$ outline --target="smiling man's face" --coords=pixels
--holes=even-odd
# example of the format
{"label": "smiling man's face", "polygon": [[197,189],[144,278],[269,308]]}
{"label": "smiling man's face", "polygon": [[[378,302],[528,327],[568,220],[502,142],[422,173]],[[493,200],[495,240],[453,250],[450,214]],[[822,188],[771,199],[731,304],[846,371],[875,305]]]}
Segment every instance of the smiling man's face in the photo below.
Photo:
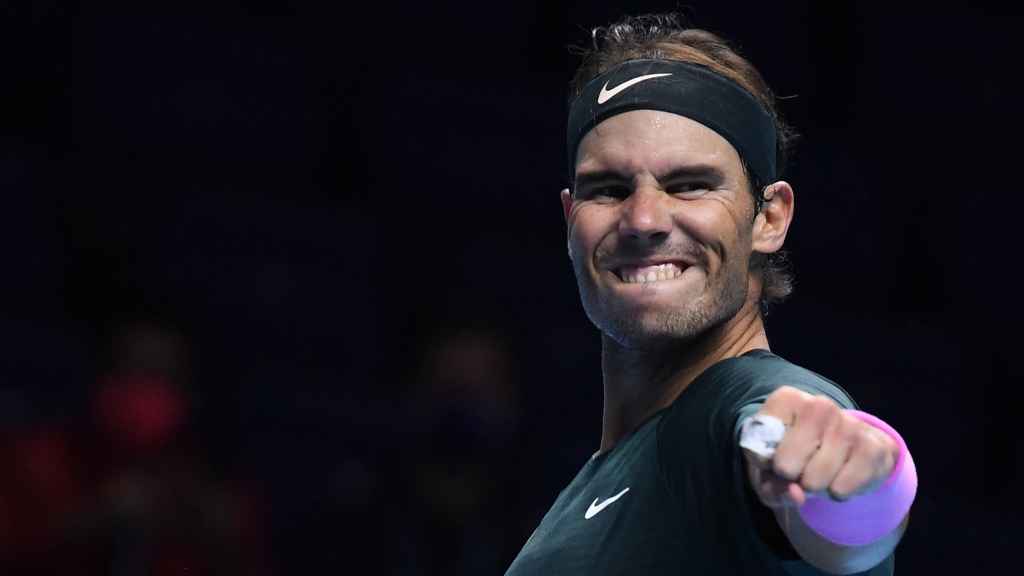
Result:
{"label": "smiling man's face", "polygon": [[689,340],[737,314],[747,298],[754,206],[738,153],[722,136],[693,120],[667,112],[640,110],[619,114],[601,122],[582,139],[577,156],[575,191],[563,197],[572,260],[585,310],[593,323],[604,333],[625,347],[675,340]]}

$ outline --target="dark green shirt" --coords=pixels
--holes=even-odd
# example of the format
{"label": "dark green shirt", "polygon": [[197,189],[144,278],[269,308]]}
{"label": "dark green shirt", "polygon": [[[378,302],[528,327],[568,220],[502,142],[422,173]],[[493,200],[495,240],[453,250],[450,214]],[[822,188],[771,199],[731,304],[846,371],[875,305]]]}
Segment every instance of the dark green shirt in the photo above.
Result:
{"label": "dark green shirt", "polygon": [[[798,575],[825,574],[802,561],[789,544],[770,511],[759,502],[747,484],[744,461],[738,447],[739,425],[743,418],[756,412],[770,393],[785,384],[819,395],[826,395],[847,409],[857,406],[837,384],[766,351],[757,349],[740,357],[724,360],[707,369],[668,407],[658,412],[610,451],[591,457],[559,496],[507,571],[506,576],[544,575],[548,576],[653,575]],[[880,576],[893,574],[894,559],[892,555],[867,574]]]}

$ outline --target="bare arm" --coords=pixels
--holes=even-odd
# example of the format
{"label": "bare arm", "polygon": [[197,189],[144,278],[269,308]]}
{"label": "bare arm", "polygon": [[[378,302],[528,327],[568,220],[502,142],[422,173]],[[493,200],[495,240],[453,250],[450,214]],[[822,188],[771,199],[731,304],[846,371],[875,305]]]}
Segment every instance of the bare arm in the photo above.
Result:
{"label": "bare arm", "polygon": [[793,547],[804,561],[821,570],[834,574],[852,574],[868,570],[876,566],[891,554],[903,536],[909,519],[909,514],[895,531],[871,544],[857,547],[849,547],[836,544],[818,535],[805,524],[794,508],[786,507],[774,509],[775,517],[779,525]]}

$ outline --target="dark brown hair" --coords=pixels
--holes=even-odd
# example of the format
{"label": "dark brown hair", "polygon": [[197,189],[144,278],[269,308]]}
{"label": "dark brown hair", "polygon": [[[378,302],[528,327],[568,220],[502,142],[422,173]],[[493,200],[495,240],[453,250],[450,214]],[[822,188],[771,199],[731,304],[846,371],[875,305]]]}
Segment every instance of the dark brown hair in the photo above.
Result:
{"label": "dark brown hair", "polygon": [[[569,97],[570,103],[578,96],[589,81],[622,62],[635,59],[651,59],[674,60],[703,65],[715,72],[737,83],[749,92],[767,109],[776,123],[776,163],[780,178],[785,169],[789,154],[797,138],[796,132],[781,119],[773,93],[758,71],[724,39],[708,31],[687,27],[682,16],[675,14],[650,14],[627,17],[606,27],[592,29],[592,47],[575,49],[582,61],[571,83]],[[755,254],[751,261],[751,268],[762,272],[761,312],[767,313],[769,306],[783,300],[792,292],[794,281],[785,252],[781,250],[771,254]],[[761,181],[749,170],[745,160],[741,157],[755,205],[755,214],[762,208],[764,188],[771,183]]]}

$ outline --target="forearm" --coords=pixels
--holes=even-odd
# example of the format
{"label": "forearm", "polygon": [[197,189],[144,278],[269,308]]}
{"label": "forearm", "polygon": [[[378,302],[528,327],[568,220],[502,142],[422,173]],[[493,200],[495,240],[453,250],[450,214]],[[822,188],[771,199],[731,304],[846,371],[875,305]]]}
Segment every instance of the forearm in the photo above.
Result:
{"label": "forearm", "polygon": [[861,546],[846,546],[834,543],[818,534],[809,527],[794,508],[787,507],[773,510],[778,524],[794,548],[803,560],[821,570],[834,574],[852,574],[869,570],[880,563],[893,552],[903,535],[909,519],[909,514],[894,531],[869,544]]}

